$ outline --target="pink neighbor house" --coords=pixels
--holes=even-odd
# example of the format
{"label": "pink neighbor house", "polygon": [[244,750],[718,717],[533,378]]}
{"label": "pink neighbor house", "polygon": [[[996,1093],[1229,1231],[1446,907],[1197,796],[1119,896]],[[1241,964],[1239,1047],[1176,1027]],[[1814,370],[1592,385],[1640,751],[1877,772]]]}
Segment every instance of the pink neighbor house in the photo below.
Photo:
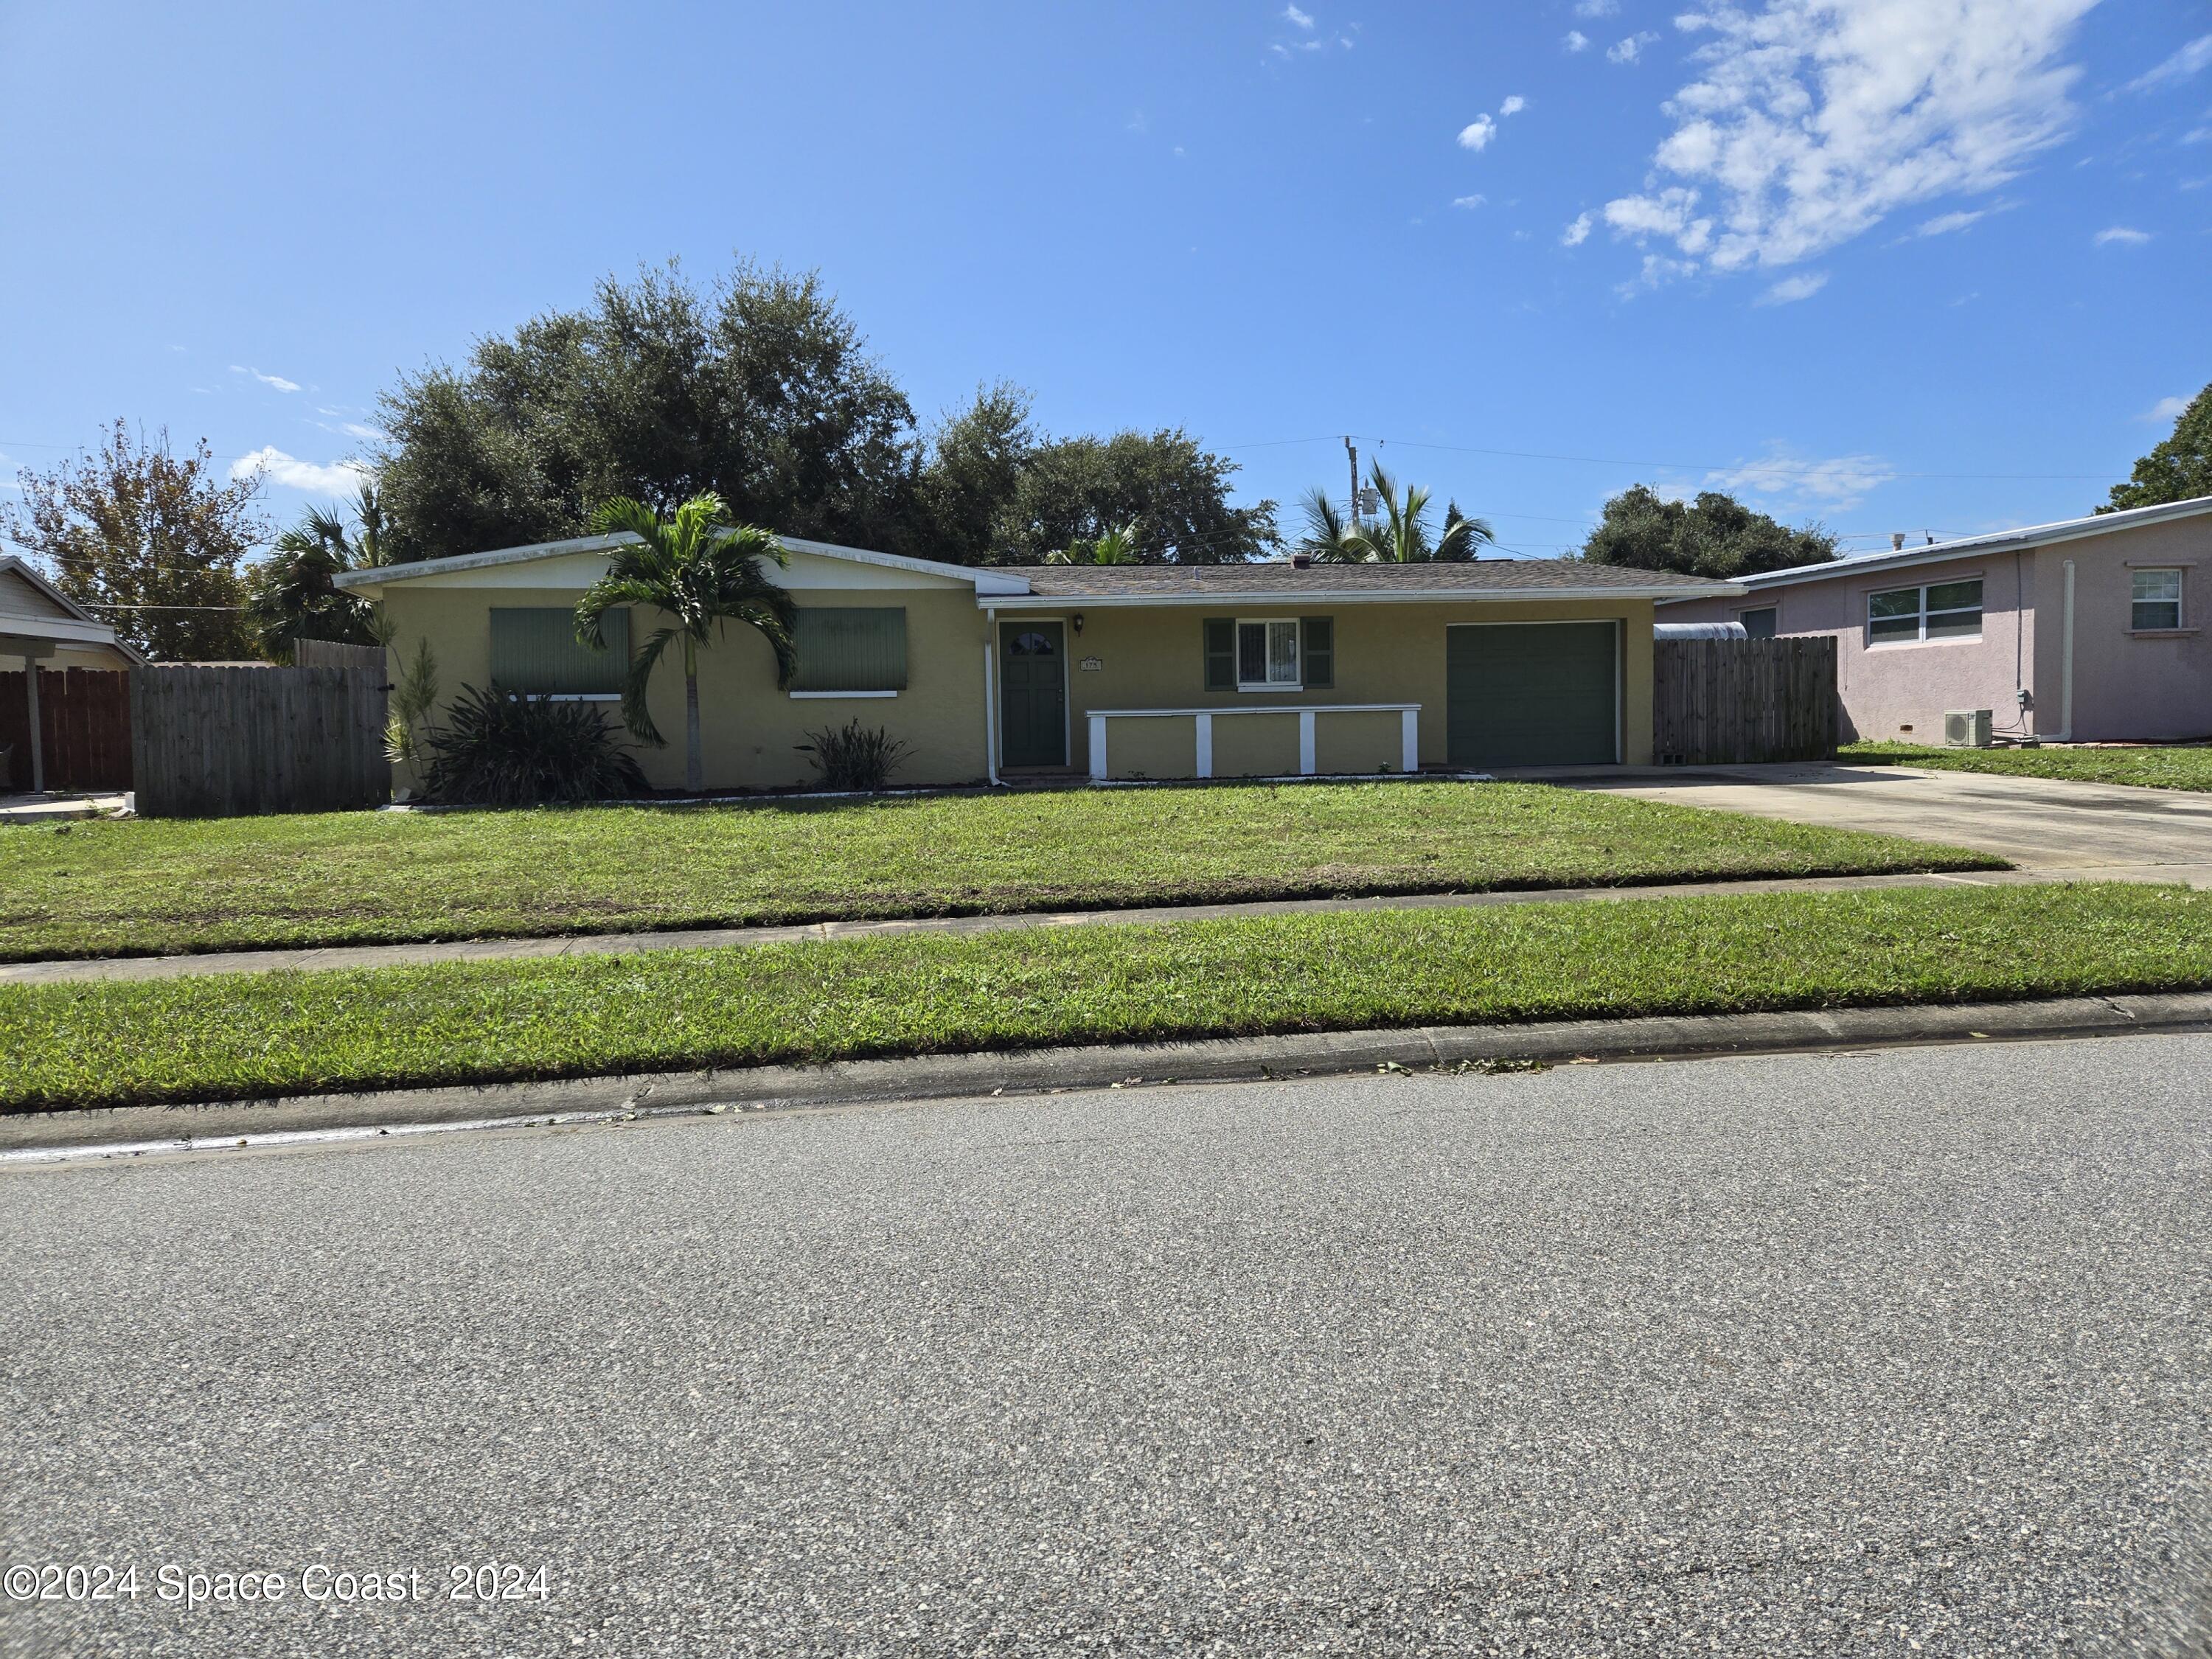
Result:
{"label": "pink neighbor house", "polygon": [[1660,623],[1741,622],[1751,635],[1835,635],[1843,737],[1942,744],[1947,710],[1990,709],[1996,737],[2061,741],[2188,739],[2212,735],[2212,496],[1917,547],[1905,547],[1740,579],[1747,593],[1662,604]]}

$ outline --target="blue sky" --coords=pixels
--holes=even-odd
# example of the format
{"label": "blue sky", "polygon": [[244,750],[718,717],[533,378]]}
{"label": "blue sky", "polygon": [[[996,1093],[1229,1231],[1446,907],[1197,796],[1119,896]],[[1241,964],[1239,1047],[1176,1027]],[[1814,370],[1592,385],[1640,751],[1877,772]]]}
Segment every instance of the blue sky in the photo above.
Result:
{"label": "blue sky", "polygon": [[1576,544],[1606,495],[1638,479],[1680,490],[1716,481],[1790,520],[1818,517],[1867,547],[1892,530],[1956,535],[2087,511],[2212,374],[2212,8],[2179,0],[1535,1],[1516,4],[1117,3],[916,7],[854,2],[799,6],[0,6],[0,137],[11,209],[0,277],[0,477],[58,459],[118,415],[265,463],[274,518],[343,485],[392,379],[545,308],[577,304],[597,276],[677,255],[702,280],[738,252],[822,271],[927,419],[1000,376],[1030,386],[1054,433],[1181,423],[1242,464],[1246,497],[1343,485],[1341,434],[1496,524],[1505,547],[1539,555]]}

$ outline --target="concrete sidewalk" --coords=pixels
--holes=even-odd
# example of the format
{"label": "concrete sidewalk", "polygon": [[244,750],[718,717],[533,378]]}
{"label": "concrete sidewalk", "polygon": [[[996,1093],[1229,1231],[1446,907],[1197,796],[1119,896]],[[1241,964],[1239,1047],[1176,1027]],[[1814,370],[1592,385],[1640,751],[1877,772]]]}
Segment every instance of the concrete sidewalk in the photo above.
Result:
{"label": "concrete sidewalk", "polygon": [[513,939],[495,939],[0,963],[0,985],[154,980],[237,973],[383,968],[453,962],[529,959],[583,954],[621,955],[923,933],[951,935],[1115,923],[1164,923],[1301,914],[1645,900],[1783,892],[1838,892],[1946,884],[2000,884],[2058,879],[2054,874],[1988,871],[1762,879],[1619,887],[1522,890],[868,921]]}

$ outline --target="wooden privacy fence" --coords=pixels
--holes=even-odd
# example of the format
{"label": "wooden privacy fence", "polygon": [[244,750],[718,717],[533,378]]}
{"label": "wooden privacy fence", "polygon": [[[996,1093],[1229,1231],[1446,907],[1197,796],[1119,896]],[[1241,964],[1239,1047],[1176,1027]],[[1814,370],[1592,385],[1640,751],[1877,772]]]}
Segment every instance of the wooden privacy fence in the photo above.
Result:
{"label": "wooden privacy fence", "polygon": [[[44,786],[50,791],[122,791],[132,787],[130,698],[125,672],[75,669],[39,671],[37,684]],[[0,672],[0,747],[10,749],[5,767],[0,769],[0,793],[27,791],[33,787],[28,675],[21,672]]]}
{"label": "wooden privacy fence", "polygon": [[383,676],[387,665],[386,647],[381,646],[349,644],[299,637],[292,641],[293,665],[304,668],[354,668],[370,669]]}
{"label": "wooden privacy fence", "polygon": [[140,667],[131,675],[130,713],[137,811],[144,817],[216,817],[368,807],[387,800],[390,769],[382,743],[387,711],[382,668],[179,666]]}
{"label": "wooden privacy fence", "polygon": [[1708,764],[1833,759],[1838,726],[1836,641],[1831,636],[1763,639],[1654,640],[1654,754],[1660,764]]}

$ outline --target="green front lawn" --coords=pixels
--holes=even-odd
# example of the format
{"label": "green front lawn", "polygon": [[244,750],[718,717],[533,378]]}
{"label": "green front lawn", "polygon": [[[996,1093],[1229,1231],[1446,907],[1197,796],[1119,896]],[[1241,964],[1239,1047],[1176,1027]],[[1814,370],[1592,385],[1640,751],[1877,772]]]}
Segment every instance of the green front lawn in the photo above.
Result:
{"label": "green front lawn", "polygon": [[2002,866],[2002,860],[1958,849],[1541,786],[1441,782],[1172,788],[902,799],[869,804],[708,809],[619,808],[454,814],[362,813],[198,821],[94,822],[70,830],[0,830],[0,959],[554,933],[1311,896]]}
{"label": "green front lawn", "polygon": [[1406,1025],[1988,1000],[2212,987],[2212,894],[2122,884],[2035,889],[1927,888],[1434,910],[1307,914],[1179,924],[1125,924],[609,957],[600,955],[366,971],[219,975],[151,981],[0,988],[0,1110],[260,1097],[300,1091],[523,1079],[1050,1044]]}
{"label": "green front lawn", "polygon": [[1972,750],[1881,742],[1850,744],[1838,750],[1839,763],[1893,764],[1990,774],[2041,777],[2180,790],[2212,791],[2212,747],[2171,746]]}

